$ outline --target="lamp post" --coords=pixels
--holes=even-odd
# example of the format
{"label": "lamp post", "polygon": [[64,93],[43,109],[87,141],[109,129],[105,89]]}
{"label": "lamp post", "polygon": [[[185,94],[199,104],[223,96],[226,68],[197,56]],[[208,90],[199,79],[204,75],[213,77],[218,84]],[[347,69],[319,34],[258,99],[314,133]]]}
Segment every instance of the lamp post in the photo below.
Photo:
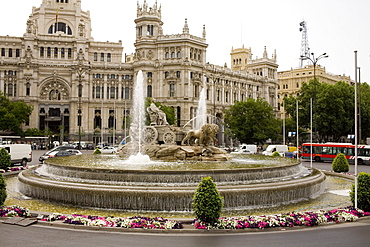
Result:
{"label": "lamp post", "polygon": [[76,73],[78,78],[78,112],[77,110],[78,115],[77,119],[78,131],[78,141],[79,139],[78,149],[81,149],[81,134],[82,116],[82,89],[83,91],[82,80],[83,76],[86,72],[90,71],[90,68],[86,67],[82,67],[80,63],[78,66],[79,67],[72,67],[72,71],[73,69]]}
{"label": "lamp post", "polygon": [[[323,58],[327,58],[330,56],[325,53],[324,53],[317,57],[315,57],[315,55],[312,51],[309,56],[303,56],[302,54],[301,59],[304,60],[302,59],[307,59],[311,61],[313,65],[314,71],[314,97],[313,108],[315,114],[316,112],[316,76],[316,66],[319,60]],[[316,117],[314,117],[314,125],[315,131],[314,131],[316,134]]]}

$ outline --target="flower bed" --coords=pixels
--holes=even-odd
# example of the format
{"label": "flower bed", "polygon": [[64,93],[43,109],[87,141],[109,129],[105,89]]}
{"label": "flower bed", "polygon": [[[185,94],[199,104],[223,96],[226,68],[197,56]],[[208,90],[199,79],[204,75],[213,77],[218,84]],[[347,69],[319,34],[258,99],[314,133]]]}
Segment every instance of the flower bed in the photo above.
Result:
{"label": "flower bed", "polygon": [[282,214],[271,215],[253,216],[232,217],[222,218],[214,225],[209,225],[196,220],[193,222],[195,229],[236,229],[257,228],[264,229],[262,228],[281,227],[308,226],[313,226],[331,222],[339,223],[349,221],[356,221],[359,217],[370,216],[370,213],[353,207],[347,207],[328,211],[324,211],[297,213],[297,212]]}
{"label": "flower bed", "polygon": [[102,217],[96,216],[74,215],[68,216],[53,214],[40,219],[43,221],[49,221],[62,220],[65,224],[83,225],[88,226],[111,227],[132,228],[155,229],[182,229],[183,227],[182,223],[175,221],[168,220],[160,217],[152,218],[136,216],[134,217]]}
{"label": "flower bed", "polygon": [[[193,224],[196,229],[245,229],[249,228],[260,229],[278,227],[313,226],[331,222],[335,223],[355,221],[361,217],[370,216],[370,212],[366,212],[351,206],[344,208],[336,209],[328,211],[307,212],[301,213],[296,212],[283,214],[255,216],[248,216],[219,218],[218,222],[214,225],[208,225],[195,219]],[[136,216],[134,217],[102,217],[96,216],[74,215],[68,216],[54,213],[42,217],[41,221],[49,222],[58,221],[68,224],[105,227],[135,228],[148,229],[183,229],[183,224],[179,222],[166,219],[160,217],[152,218]],[[5,206],[0,208],[0,217],[28,217],[31,215],[28,209],[16,206]]]}
{"label": "flower bed", "polygon": [[28,209],[16,206],[2,206],[4,207],[0,207],[0,217],[28,217],[31,215],[29,210]]}

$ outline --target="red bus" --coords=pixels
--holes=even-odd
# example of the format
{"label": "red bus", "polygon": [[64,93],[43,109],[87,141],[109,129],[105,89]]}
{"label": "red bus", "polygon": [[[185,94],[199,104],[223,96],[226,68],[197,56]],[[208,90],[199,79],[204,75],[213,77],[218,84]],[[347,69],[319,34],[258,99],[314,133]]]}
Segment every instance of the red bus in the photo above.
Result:
{"label": "red bus", "polygon": [[[317,162],[324,161],[328,161],[332,162],[335,157],[340,153],[343,153],[346,157],[349,163],[354,163],[355,155],[355,146],[350,143],[321,143],[323,144],[315,143],[303,143],[302,146],[302,150],[301,157],[304,159],[310,159],[311,155],[311,144],[312,146],[312,156],[313,160]],[[359,165],[366,164],[370,164],[370,146],[366,145],[358,145],[358,152],[357,159]]]}

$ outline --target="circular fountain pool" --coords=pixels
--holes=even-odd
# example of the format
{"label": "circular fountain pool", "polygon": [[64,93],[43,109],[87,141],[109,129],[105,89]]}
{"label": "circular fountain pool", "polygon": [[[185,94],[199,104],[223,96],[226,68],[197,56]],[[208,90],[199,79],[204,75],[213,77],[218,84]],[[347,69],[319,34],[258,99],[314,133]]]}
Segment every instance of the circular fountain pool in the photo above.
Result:
{"label": "circular fountain pool", "polygon": [[60,159],[56,158],[50,160],[40,167],[24,171],[18,176],[20,192],[27,196],[53,202],[92,207],[144,211],[191,211],[192,197],[198,184],[203,177],[210,176],[215,182],[220,193],[224,198],[224,210],[241,210],[255,208],[268,207],[302,201],[319,196],[325,190],[325,175],[317,170],[310,170],[293,160],[289,159],[265,157],[263,161],[246,159],[228,161],[224,162],[205,162],[199,163],[181,162],[171,163],[155,162],[147,164],[134,165],[126,163],[117,156],[94,155],[88,156],[83,155]]}

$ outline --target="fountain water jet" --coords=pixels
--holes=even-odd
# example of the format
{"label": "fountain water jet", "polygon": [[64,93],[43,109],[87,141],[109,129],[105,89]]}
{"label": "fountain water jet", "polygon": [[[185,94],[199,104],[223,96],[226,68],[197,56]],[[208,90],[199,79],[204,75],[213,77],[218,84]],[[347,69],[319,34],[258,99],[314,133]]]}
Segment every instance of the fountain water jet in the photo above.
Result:
{"label": "fountain water jet", "polygon": [[132,141],[134,148],[133,155],[131,155],[129,159],[131,162],[138,163],[148,162],[150,160],[149,156],[142,154],[142,143],[145,124],[145,99],[144,95],[145,89],[144,77],[142,71],[140,70],[137,75],[133,96],[132,117],[132,122],[130,128],[130,136],[132,137]]}
{"label": "fountain water jet", "polygon": [[203,89],[201,91],[196,114],[196,120],[195,129],[197,130],[201,129],[202,126],[207,123],[207,111],[206,94],[206,90],[204,86]]}

